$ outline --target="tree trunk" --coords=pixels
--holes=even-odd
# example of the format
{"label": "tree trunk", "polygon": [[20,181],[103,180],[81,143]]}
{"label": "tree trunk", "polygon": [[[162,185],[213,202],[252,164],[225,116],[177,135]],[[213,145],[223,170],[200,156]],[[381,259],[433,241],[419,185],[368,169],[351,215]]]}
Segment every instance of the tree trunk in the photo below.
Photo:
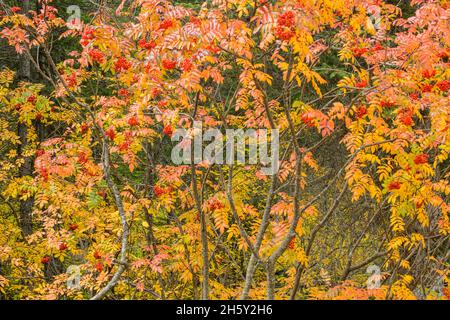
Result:
{"label": "tree trunk", "polygon": [[[20,208],[19,212],[20,216],[20,227],[25,235],[31,235],[33,226],[32,221],[32,210],[34,199],[30,198],[20,202]],[[19,55],[19,64],[18,77],[20,81],[31,81],[31,64],[30,60],[26,54]],[[28,145],[28,129],[26,124],[18,122],[18,133],[20,140],[20,145],[18,149],[19,158],[22,155],[23,151]],[[32,157],[25,157],[23,165],[19,169],[19,177],[27,176],[31,176],[33,172],[33,161]],[[25,13],[30,10],[30,0],[22,0],[22,7]]]}

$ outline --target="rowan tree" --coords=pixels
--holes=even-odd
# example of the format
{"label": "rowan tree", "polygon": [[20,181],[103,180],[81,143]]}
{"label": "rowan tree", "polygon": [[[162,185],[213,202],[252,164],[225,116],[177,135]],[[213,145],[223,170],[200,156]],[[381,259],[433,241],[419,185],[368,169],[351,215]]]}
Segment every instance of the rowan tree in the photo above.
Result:
{"label": "rowan tree", "polygon": [[[191,4],[152,0],[118,1],[114,8],[101,5],[75,26],[61,18],[66,12],[61,2],[46,0],[25,8],[1,3],[0,37],[26,61],[33,76],[22,80],[19,69],[3,68],[0,72],[0,191],[0,296],[10,299],[103,299],[374,299],[448,298],[448,288],[442,297],[436,288],[440,280],[449,283],[449,135],[450,115],[449,28],[450,3],[444,0],[414,1],[402,6],[379,0],[216,1]],[[194,152],[193,141],[208,129],[254,129],[259,136],[266,129],[280,131],[278,172],[265,176],[262,165],[194,163],[194,153],[188,164],[176,165],[171,159],[174,132],[182,127],[189,133],[184,146]],[[381,271],[370,278],[381,283],[377,288],[366,289],[366,280],[374,263]],[[81,271],[75,275],[67,268],[76,265]],[[202,130],[195,129],[194,122],[202,122]],[[75,279],[77,286],[65,285]]]}

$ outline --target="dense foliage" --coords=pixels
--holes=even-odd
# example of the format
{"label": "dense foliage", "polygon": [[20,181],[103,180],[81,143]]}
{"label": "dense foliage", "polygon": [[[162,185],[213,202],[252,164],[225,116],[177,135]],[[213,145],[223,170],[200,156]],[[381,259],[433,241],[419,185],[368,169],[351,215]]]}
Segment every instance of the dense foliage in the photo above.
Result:
{"label": "dense foliage", "polygon": [[[2,58],[0,77],[0,299],[417,299],[449,299],[448,283],[450,255],[449,244],[450,61],[450,0],[383,1],[379,0],[226,0],[173,2],[163,0],[95,1],[97,8],[81,0],[81,21],[68,19],[68,1],[0,1],[0,30]],[[177,128],[186,128],[192,140],[202,132],[193,129],[193,120],[201,121],[204,128],[280,129],[280,170],[274,175],[262,175],[261,165],[221,164],[204,163],[176,165],[171,161],[172,135]],[[366,287],[367,279],[380,285]]]}

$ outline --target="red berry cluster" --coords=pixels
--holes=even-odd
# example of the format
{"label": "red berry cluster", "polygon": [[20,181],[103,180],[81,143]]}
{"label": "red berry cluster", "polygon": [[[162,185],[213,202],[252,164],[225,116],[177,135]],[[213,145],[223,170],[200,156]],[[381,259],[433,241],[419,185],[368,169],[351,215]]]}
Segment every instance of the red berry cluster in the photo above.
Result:
{"label": "red berry cluster", "polygon": [[22,10],[22,8],[17,6],[12,6],[10,10],[14,13],[16,13]]}
{"label": "red berry cluster", "polygon": [[83,47],[87,46],[94,37],[94,30],[87,28],[86,28],[83,33],[80,42]]}
{"label": "red berry cluster", "polygon": [[410,126],[413,124],[413,120],[412,118],[413,114],[412,110],[406,108],[401,110],[400,110],[398,115],[399,117],[400,122],[406,126]]}
{"label": "red berry cluster", "polygon": [[357,108],[356,113],[357,118],[360,119],[364,117],[367,113],[367,110],[365,106],[361,106]]}
{"label": "red berry cluster", "polygon": [[291,239],[291,240],[288,245],[288,248],[292,250],[293,249],[295,248],[295,238]]}
{"label": "red berry cluster", "polygon": [[34,104],[35,104],[37,100],[36,96],[32,95],[29,97],[28,96],[27,102]]}
{"label": "red berry cluster", "polygon": [[115,63],[115,69],[117,72],[121,72],[126,71],[131,68],[131,66],[132,64],[126,59],[122,57],[119,57],[117,61]]}
{"label": "red berry cluster", "polygon": [[115,130],[113,128],[109,128],[105,131],[105,135],[112,140],[114,140],[114,139],[116,135]]}
{"label": "red berry cluster", "polygon": [[424,84],[421,89],[421,92],[424,93],[428,93],[432,91],[434,87],[434,85],[430,84]]}
{"label": "red berry cluster", "polygon": [[415,101],[419,100],[420,96],[419,93],[415,92],[414,92],[410,94],[411,99],[415,100]]}
{"label": "red berry cluster", "polygon": [[391,182],[388,186],[388,190],[392,191],[393,190],[397,190],[401,188],[401,183],[399,182]]}
{"label": "red berry cluster", "polygon": [[309,127],[314,127],[315,125],[314,121],[315,119],[312,115],[308,113],[304,113],[303,115],[302,113],[301,120],[302,122]]}
{"label": "red berry cluster", "polygon": [[214,211],[222,209],[226,206],[221,202],[217,199],[215,198],[211,200],[208,205],[209,210]]}
{"label": "red berry cluster", "polygon": [[375,45],[374,47],[373,45],[372,51],[374,52],[381,51],[385,49],[381,44],[382,43],[377,42]]}
{"label": "red berry cluster", "polygon": [[172,187],[168,187],[154,186],[153,190],[156,196],[157,197],[161,197],[161,196],[169,193],[173,191]]}
{"label": "red berry cluster", "polygon": [[381,107],[386,108],[391,108],[395,106],[396,104],[396,103],[390,100],[381,100],[380,103]]}
{"label": "red berry cluster", "polygon": [[123,98],[127,98],[129,95],[129,91],[126,89],[122,88],[118,90],[118,95]]}
{"label": "red berry cluster", "polygon": [[45,151],[41,149],[38,149],[36,152],[36,157],[39,157],[44,155],[45,153]]}
{"label": "red berry cluster", "polygon": [[150,50],[156,47],[156,43],[153,41],[148,41],[147,43],[146,39],[140,39],[138,43],[141,48],[143,49]]}
{"label": "red berry cluster", "polygon": [[81,152],[78,153],[77,163],[82,165],[83,164],[87,163],[88,162],[88,158],[86,154],[87,153]]}
{"label": "red berry cluster", "polygon": [[99,262],[95,264],[95,267],[98,272],[102,272],[103,270],[103,266],[101,262]]}
{"label": "red berry cluster", "polygon": [[101,260],[101,254],[97,251],[95,251],[93,255],[95,259],[99,260],[100,258]]}
{"label": "red berry cluster", "polygon": [[48,169],[46,168],[41,168],[39,171],[39,173],[42,178],[45,182],[48,182],[49,174]]}
{"label": "red berry cluster", "polygon": [[355,84],[356,87],[361,89],[367,87],[368,83],[368,81],[364,79],[362,80],[361,80]]}
{"label": "red berry cluster", "polygon": [[41,259],[41,263],[44,264],[46,264],[50,262],[50,258],[49,256],[45,256]]}
{"label": "red berry cluster", "polygon": [[162,61],[162,65],[164,69],[169,70],[173,70],[176,66],[176,61],[171,60],[167,59],[163,59]]}
{"label": "red berry cluster", "polygon": [[130,126],[138,126],[139,124],[139,123],[138,119],[134,116],[132,117],[130,117],[127,122]]}
{"label": "red berry cluster", "polygon": [[446,91],[450,90],[450,81],[448,80],[445,80],[438,82],[436,85],[440,90],[445,92]]}
{"label": "red berry cluster", "polygon": [[368,48],[361,48],[357,47],[352,50],[355,57],[360,57],[367,53],[368,52]]}
{"label": "red berry cluster", "polygon": [[173,137],[172,136],[174,132],[174,130],[172,126],[170,125],[166,125],[163,130],[163,133],[169,137]]}
{"label": "red berry cluster", "polygon": [[69,88],[70,87],[75,87],[77,84],[77,77],[75,73],[70,74],[66,79],[66,82]]}
{"label": "red berry cluster", "polygon": [[435,76],[436,74],[436,70],[432,69],[433,70],[424,70],[422,73],[423,78],[428,79],[429,79]]}
{"label": "red berry cluster", "polygon": [[429,155],[425,154],[421,154],[417,155],[414,159],[414,163],[417,165],[424,164],[428,163],[429,159]]}
{"label": "red berry cluster", "polygon": [[86,123],[83,123],[80,127],[80,131],[83,135],[84,134],[88,131],[89,127],[90,126]]}
{"label": "red berry cluster", "polygon": [[90,49],[88,53],[91,58],[93,62],[103,63],[104,61],[104,55],[100,50],[96,49]]}
{"label": "red berry cluster", "polygon": [[280,39],[284,41],[289,41],[295,34],[295,16],[293,12],[291,11],[287,11],[279,16],[277,23],[276,32],[276,36]]}
{"label": "red berry cluster", "polygon": [[160,23],[159,28],[161,30],[165,30],[171,28],[174,24],[172,20],[168,19],[164,20]]}
{"label": "red berry cluster", "polygon": [[193,66],[193,65],[192,61],[188,58],[187,58],[183,60],[181,64],[181,68],[184,72],[188,72],[192,70]]}

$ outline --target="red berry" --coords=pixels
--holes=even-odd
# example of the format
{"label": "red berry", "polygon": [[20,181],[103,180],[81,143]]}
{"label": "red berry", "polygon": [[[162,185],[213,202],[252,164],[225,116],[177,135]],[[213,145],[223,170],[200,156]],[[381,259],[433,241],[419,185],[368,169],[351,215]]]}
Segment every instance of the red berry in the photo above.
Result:
{"label": "red berry", "polygon": [[366,107],[362,106],[361,106],[357,108],[356,113],[357,118],[360,119],[364,117],[367,113],[367,111]]}
{"label": "red berry", "polygon": [[174,69],[176,65],[176,61],[165,59],[162,60],[162,65],[164,69],[168,70],[172,70]]}
{"label": "red berry", "polygon": [[185,58],[181,64],[181,68],[184,72],[188,72],[192,70],[193,66],[193,65],[190,59],[186,58],[186,60]]}
{"label": "red berry", "polygon": [[165,194],[165,189],[159,186],[154,186],[153,190],[156,196],[156,197],[160,197],[161,195]]}
{"label": "red berry", "polygon": [[313,127],[315,126],[314,121],[315,120],[314,117],[311,116],[311,114],[305,113],[303,115],[302,113],[301,120],[302,122],[309,127]]}
{"label": "red berry", "polygon": [[36,156],[39,157],[45,154],[45,151],[41,149],[38,149],[36,152]]}
{"label": "red berry", "polygon": [[50,259],[48,256],[46,256],[42,258],[41,261],[42,264],[46,264],[49,263]]}
{"label": "red berry", "polygon": [[413,118],[412,120],[413,112],[409,109],[405,109],[407,108],[400,110],[398,116],[399,114],[399,119],[401,123],[402,123],[406,126],[411,126],[413,123]]}
{"label": "red berry", "polygon": [[112,140],[114,140],[116,133],[115,135],[115,130],[112,128],[110,128],[105,131],[105,135],[111,139]]}
{"label": "red berry", "polygon": [[444,92],[449,90],[450,88],[450,81],[446,80],[442,80],[444,81],[441,81],[436,84],[438,88],[442,91],[444,91]]}
{"label": "red berry", "polygon": [[100,258],[101,260],[101,254],[97,251],[95,251],[93,255],[95,259],[99,260]]}
{"label": "red berry", "polygon": [[135,126],[139,125],[139,122],[137,118],[133,116],[134,117],[129,118],[127,122],[130,126]]}
{"label": "red berry", "polygon": [[435,76],[436,74],[436,70],[432,69],[434,70],[424,70],[422,73],[423,78],[429,79]]}
{"label": "red berry", "polygon": [[357,81],[356,86],[358,88],[363,88],[367,87],[368,83],[367,80],[362,80],[358,82]]}
{"label": "red berry", "polygon": [[49,177],[48,169],[44,168],[41,168],[39,171],[40,176],[42,177],[45,182],[47,182]]}
{"label": "red berry", "polygon": [[411,99],[416,100],[416,101],[419,100],[419,93],[415,92],[416,93],[411,93],[410,95]]}
{"label": "red berry", "polygon": [[173,26],[173,24],[174,24],[172,20],[168,19],[164,20],[160,23],[159,27],[160,28],[158,29],[165,30]]}
{"label": "red berry", "polygon": [[399,182],[391,182],[388,186],[388,190],[396,190],[400,189],[401,185],[401,183]]}
{"label": "red berry", "polygon": [[83,152],[79,152],[78,155],[77,163],[82,164],[86,164],[84,163],[88,162],[88,158],[86,154]]}
{"label": "red berry", "polygon": [[425,84],[422,88],[421,90],[423,94],[424,93],[431,92],[434,86],[430,84]]}
{"label": "red berry", "polygon": [[295,245],[295,238],[294,238],[289,242],[288,247],[290,249],[294,249]]}
{"label": "red berry", "polygon": [[60,243],[59,248],[60,251],[63,251],[67,249],[68,247],[69,246],[65,243]]}
{"label": "red berry", "polygon": [[295,22],[295,16],[293,12],[291,11],[286,11],[286,12],[280,15],[278,19],[278,25],[289,27],[290,27],[294,26]]}
{"label": "red berry", "polygon": [[71,228],[69,229],[73,231],[76,230],[78,228],[78,224],[74,223],[75,224],[71,224],[69,228]]}
{"label": "red berry", "polygon": [[125,141],[125,142],[119,145],[119,151],[128,151],[131,143],[129,141]]}
{"label": "red berry", "polygon": [[153,88],[151,92],[153,97],[158,97],[162,92],[160,89],[155,87],[156,88]]}
{"label": "red berry", "polygon": [[384,50],[384,48],[378,41],[376,44],[372,49],[374,52]]}
{"label": "red berry", "polygon": [[118,94],[119,96],[124,98],[128,97],[129,93],[130,92],[126,89],[122,88],[123,89],[119,89]]}
{"label": "red berry", "polygon": [[384,100],[380,101],[380,103],[381,107],[386,108],[390,108],[395,106],[395,102],[387,100]]}
{"label": "red berry", "polygon": [[224,204],[217,199],[214,199],[209,203],[208,208],[212,211],[214,211],[222,209],[225,207]]}
{"label": "red berry", "polygon": [[85,123],[81,125],[80,130],[82,134],[85,134],[88,130],[89,127],[88,124]]}
{"label": "red berry", "polygon": [[356,57],[360,57],[364,55],[364,54],[368,52],[368,49],[366,48],[354,48],[353,51],[354,56]]}
{"label": "red berry", "polygon": [[163,133],[169,137],[172,137],[174,131],[172,126],[168,125],[166,125],[163,130]]}
{"label": "red berry", "polygon": [[295,34],[295,33],[291,28],[287,28],[287,27],[279,25],[276,29],[276,36],[280,39],[284,41],[289,41]]}
{"label": "red berry", "polygon": [[156,47],[156,43],[153,41],[148,42],[144,39],[141,39],[138,43],[141,48],[143,49],[150,50]]}
{"label": "red berry", "polygon": [[421,154],[417,155],[414,159],[414,163],[417,165],[424,164],[428,163],[429,160],[429,156],[426,154]]}
{"label": "red berry", "polygon": [[132,64],[125,59],[126,58],[121,57],[116,61],[115,66],[115,70],[118,72],[122,72],[127,70],[130,69],[131,65]]}
{"label": "red berry", "polygon": [[400,121],[405,125],[407,126],[411,126],[413,124],[413,120],[411,116],[405,116],[403,117],[402,117]]}
{"label": "red berry", "polygon": [[95,264],[95,268],[98,272],[102,272],[103,271],[103,267],[102,263],[99,262]]}
{"label": "red berry", "polygon": [[104,61],[104,55],[100,50],[96,49],[90,49],[88,53],[91,58],[93,62],[103,63]]}
{"label": "red berry", "polygon": [[29,102],[33,104],[35,103],[37,99],[36,98],[34,95],[30,95],[32,96],[28,97],[27,102]]}
{"label": "red berry", "polygon": [[286,12],[280,15],[277,22],[277,26],[275,32],[277,37],[282,40],[285,41],[289,41],[295,34],[295,16],[293,12],[291,11],[286,11]]}
{"label": "red berry", "polygon": [[67,76],[66,80],[67,84],[69,87],[73,87],[77,85],[77,77],[75,73],[70,74],[72,75]]}

